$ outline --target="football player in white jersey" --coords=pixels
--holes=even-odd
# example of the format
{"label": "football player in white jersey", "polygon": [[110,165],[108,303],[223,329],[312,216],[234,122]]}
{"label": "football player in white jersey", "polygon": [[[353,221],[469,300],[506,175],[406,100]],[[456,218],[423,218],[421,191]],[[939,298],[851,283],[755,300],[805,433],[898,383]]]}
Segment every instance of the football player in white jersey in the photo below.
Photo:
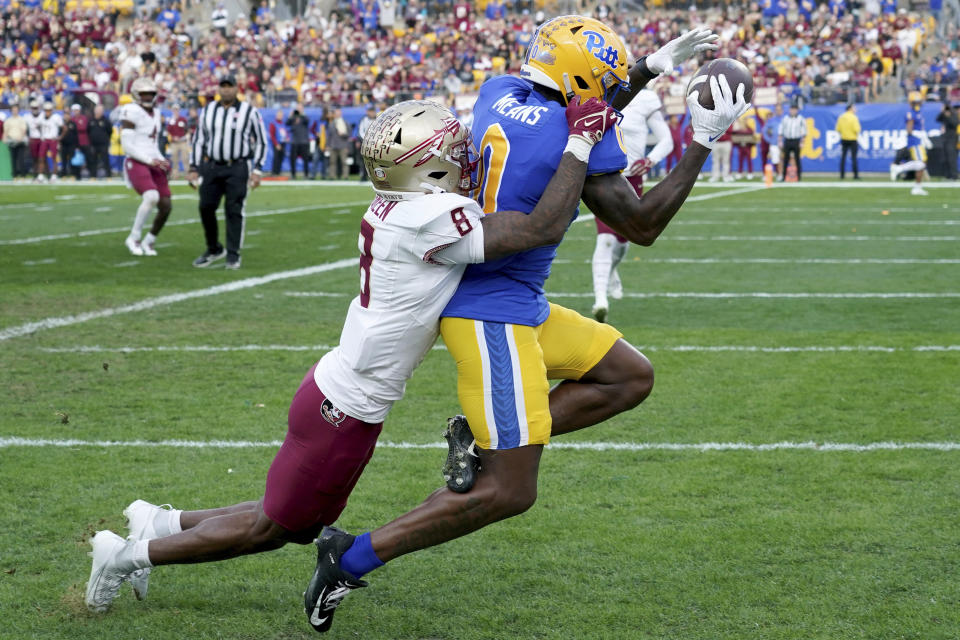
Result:
{"label": "football player in white jersey", "polygon": [[41,103],[39,99],[35,98],[29,102],[30,111],[23,116],[27,123],[29,146],[29,151],[33,165],[34,180],[37,182],[41,181],[43,172],[41,170],[41,130],[40,125],[43,117],[41,113]]}
{"label": "football player in white jersey", "polygon": [[[131,231],[125,241],[126,248],[135,256],[156,256],[156,238],[167,221],[172,207],[168,176],[170,165],[159,149],[158,143],[162,122],[160,111],[154,108],[158,92],[156,84],[150,78],[142,77],[135,80],[130,88],[135,102],[122,106],[118,119],[121,130],[121,143],[125,157],[124,168],[125,183],[141,196],[141,202],[137,210]],[[141,240],[142,230],[147,217],[155,207],[157,211],[150,232]]]}
{"label": "football player in white jersey", "polygon": [[[350,306],[338,346],[326,355],[306,374],[290,405],[287,436],[268,472],[263,499],[202,511],[167,510],[138,499],[126,508],[131,535],[127,540],[109,531],[99,531],[92,540],[92,569],[86,592],[86,605],[94,611],[106,611],[124,581],[130,581],[138,598],[145,596],[149,569],[155,565],[212,561],[279,548],[289,542],[310,543],[325,525],[335,522],[373,452],[385,417],[439,333],[439,315],[457,287],[466,264],[499,258],[522,250],[559,242],[579,201],[591,149],[616,122],[617,113],[595,97],[582,104],[577,98],[565,109],[570,134],[557,170],[532,213],[504,212],[484,215],[476,202],[466,196],[475,186],[471,180],[477,156],[469,133],[448,110],[430,101],[406,101],[384,111],[369,128],[362,143],[362,156],[376,196],[360,222],[360,292]],[[330,617],[311,619],[319,631]]]}
{"label": "football player in white jersey", "polygon": [[[658,95],[650,89],[642,89],[623,110],[623,119],[620,126],[627,155],[627,168],[624,172],[628,182],[634,187],[638,196],[642,193],[643,176],[673,151],[673,139],[662,113],[662,103]],[[608,296],[619,300],[623,295],[622,282],[617,268],[627,251],[630,242],[596,217],[597,235],[595,250],[592,259],[592,272],[595,300],[592,310],[594,318],[605,323],[609,308]],[[657,142],[649,154],[645,153],[650,133]]]}
{"label": "football player in white jersey", "polygon": [[57,182],[57,158],[60,136],[62,132],[64,122],[61,114],[54,112],[54,104],[48,101],[43,104],[43,113],[39,118],[40,141],[39,153],[40,157],[40,164],[38,178],[41,182],[44,181],[44,173],[49,172],[51,182]]}

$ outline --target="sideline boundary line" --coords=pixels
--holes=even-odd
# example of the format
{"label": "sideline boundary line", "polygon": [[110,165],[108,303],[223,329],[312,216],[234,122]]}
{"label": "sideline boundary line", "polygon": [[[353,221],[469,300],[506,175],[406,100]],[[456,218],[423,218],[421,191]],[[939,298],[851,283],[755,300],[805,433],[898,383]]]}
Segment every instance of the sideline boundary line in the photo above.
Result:
{"label": "sideline boundary line", "polygon": [[306,276],[347,267],[357,266],[360,258],[349,258],[310,267],[278,272],[258,277],[250,278],[196,290],[145,299],[131,304],[92,311],[69,316],[49,317],[39,321],[30,322],[16,326],[0,329],[0,342],[44,330],[73,325],[97,319],[164,306],[187,300],[232,292],[271,283],[275,281]]}
{"label": "sideline boundary line", "polygon": [[[879,345],[791,346],[721,345],[675,345],[671,346],[637,345],[636,349],[647,352],[701,352],[706,353],[719,352],[768,353],[868,353],[947,352],[960,351],[960,345],[918,345],[910,347],[891,347]],[[248,344],[231,346],[199,345],[124,346],[114,347],[95,345],[82,345],[70,347],[39,347],[38,350],[45,353],[140,353],[189,352],[204,353],[233,352],[270,352],[274,351],[305,352],[326,352],[333,349],[334,345],[325,344],[311,345]],[[446,345],[436,344],[430,349],[440,351],[446,351]]]}
{"label": "sideline boundary line", "polygon": [[[700,452],[719,451],[747,451],[760,452],[784,450],[831,452],[860,452],[919,450],[952,451],[960,450],[960,442],[902,442],[884,441],[864,444],[808,441],[800,442],[784,441],[758,444],[739,442],[674,443],[552,442],[547,446],[553,449],[584,451],[696,451]],[[277,448],[283,443],[279,440],[265,441],[236,441],[216,440],[206,441],[172,440],[148,441],[143,440],[121,441],[112,440],[48,439],[38,439],[7,436],[0,438],[0,448],[13,447],[94,447],[105,448],[109,447],[215,449]],[[448,445],[444,442],[418,443],[381,441],[377,443],[378,448],[407,450],[414,449],[446,449]]]}

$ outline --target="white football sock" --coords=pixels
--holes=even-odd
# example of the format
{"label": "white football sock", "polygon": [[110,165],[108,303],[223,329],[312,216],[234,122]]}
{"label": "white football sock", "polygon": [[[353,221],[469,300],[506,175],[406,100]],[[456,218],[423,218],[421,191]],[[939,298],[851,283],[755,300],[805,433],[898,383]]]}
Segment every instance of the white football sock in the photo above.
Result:
{"label": "white football sock", "polygon": [[592,273],[596,307],[608,307],[607,290],[613,263],[614,245],[617,244],[615,236],[608,233],[598,233],[595,249],[592,259]]}
{"label": "white football sock", "polygon": [[153,566],[149,559],[148,548],[149,540],[140,540],[138,541],[128,541],[115,557],[113,563],[116,570],[120,573],[126,575],[138,569]]}
{"label": "white football sock", "polygon": [[164,537],[181,532],[180,517],[182,510],[172,509],[168,510],[162,509],[157,512],[154,518],[153,525],[157,537]]}
{"label": "white football sock", "polygon": [[159,193],[155,190],[150,190],[143,193],[141,203],[137,209],[135,218],[131,233],[131,237],[135,237],[138,241],[142,233],[142,230],[148,216],[159,200]]}
{"label": "white football sock", "polygon": [[151,246],[155,244],[157,238],[152,232],[148,232],[144,238],[142,242],[145,245]]}

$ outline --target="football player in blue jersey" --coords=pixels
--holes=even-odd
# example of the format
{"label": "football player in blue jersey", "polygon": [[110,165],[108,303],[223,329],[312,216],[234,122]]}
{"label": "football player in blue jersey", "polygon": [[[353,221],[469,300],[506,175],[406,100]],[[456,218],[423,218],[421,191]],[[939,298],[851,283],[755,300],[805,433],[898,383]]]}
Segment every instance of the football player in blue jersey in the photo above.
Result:
{"label": "football player in blue jersey", "polygon": [[[443,472],[448,483],[418,507],[381,528],[359,537],[328,527],[318,539],[318,564],[305,596],[307,608],[331,613],[351,589],[365,585],[359,577],[396,557],[459,537],[496,521],[522,513],[535,503],[540,456],[550,437],[588,427],[640,404],[652,390],[654,372],[648,360],[611,327],[547,301],[543,287],[558,248],[555,244],[467,268],[458,289],[442,314],[441,332],[458,370],[458,395],[466,417],[452,418],[445,434],[451,445]],[[500,76],[484,83],[474,107],[473,131],[480,156],[478,202],[485,213],[504,208],[531,212],[560,160],[568,131],[563,109],[572,99],[600,98],[622,109],[649,81],[699,52],[715,49],[716,36],[706,29],[694,29],[628,68],[626,51],[618,35],[598,20],[576,16],[561,16],[541,25],[530,44],[520,77]],[[627,164],[621,135],[605,136],[591,151],[582,198],[595,215],[632,242],[650,246],[684,202],[717,138],[749,107],[741,84],[735,94],[723,76],[708,79],[715,105],[711,111],[698,104],[699,90],[688,95],[694,141],[670,175],[641,198],[621,172]],[[550,390],[549,379],[564,380]]]}
{"label": "football player in blue jersey", "polygon": [[919,92],[915,91],[910,93],[908,97],[910,104],[905,117],[905,127],[907,135],[906,147],[899,150],[895,162],[891,164],[890,171],[891,180],[896,180],[901,173],[912,171],[915,176],[915,183],[911,190],[912,195],[927,196],[928,192],[922,187],[922,182],[926,173],[927,151],[929,140],[925,130],[923,117],[921,112],[922,104],[922,96]]}

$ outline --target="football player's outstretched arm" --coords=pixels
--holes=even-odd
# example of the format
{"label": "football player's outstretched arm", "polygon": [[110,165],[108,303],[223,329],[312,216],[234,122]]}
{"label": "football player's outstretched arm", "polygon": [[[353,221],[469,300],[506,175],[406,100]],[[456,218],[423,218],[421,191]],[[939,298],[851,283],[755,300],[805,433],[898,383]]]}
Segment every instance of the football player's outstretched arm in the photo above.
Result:
{"label": "football player's outstretched arm", "polygon": [[661,73],[671,73],[675,67],[695,55],[708,50],[716,50],[719,37],[707,28],[695,28],[674,39],[655,52],[640,58],[631,68],[629,72],[630,91],[620,91],[613,100],[612,105],[616,110],[621,110],[628,105],[635,95]]}
{"label": "football player's outstretched arm", "polygon": [[726,78],[721,75],[719,81],[714,76],[709,79],[715,102],[714,110],[705,109],[698,103],[699,91],[694,91],[687,98],[694,134],[693,141],[671,173],[655,187],[639,198],[631,185],[619,174],[606,174],[587,178],[584,185],[583,200],[595,215],[632,242],[649,246],[653,243],[685,201],[704,163],[716,141],[750,106],[744,99],[744,86],[739,84],[735,100]]}
{"label": "football player's outstretched arm", "polygon": [[593,145],[601,140],[605,131],[613,129],[618,117],[612,108],[594,97],[582,104],[575,97],[565,109],[570,131],[568,141],[558,167],[533,211],[529,214],[515,211],[500,211],[483,217],[484,259],[491,260],[532,248],[560,242],[579,201],[584,182],[589,155]]}

